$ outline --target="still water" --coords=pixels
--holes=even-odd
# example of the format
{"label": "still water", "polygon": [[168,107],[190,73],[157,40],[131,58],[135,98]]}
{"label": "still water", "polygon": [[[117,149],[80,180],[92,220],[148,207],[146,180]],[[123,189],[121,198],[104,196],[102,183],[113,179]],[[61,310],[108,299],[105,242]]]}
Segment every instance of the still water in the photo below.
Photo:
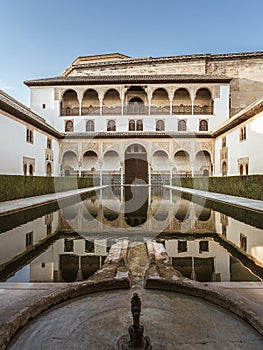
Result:
{"label": "still water", "polygon": [[201,201],[195,203],[177,196],[170,189],[139,187],[110,188],[99,191],[82,200],[68,200],[57,204],[45,206],[0,218],[0,280],[11,282],[71,282],[85,280],[102,266],[112,244],[121,239],[127,238],[132,242],[153,239],[164,244],[173,266],[188,278],[204,282],[251,281],[263,281],[263,215],[215,204]]}

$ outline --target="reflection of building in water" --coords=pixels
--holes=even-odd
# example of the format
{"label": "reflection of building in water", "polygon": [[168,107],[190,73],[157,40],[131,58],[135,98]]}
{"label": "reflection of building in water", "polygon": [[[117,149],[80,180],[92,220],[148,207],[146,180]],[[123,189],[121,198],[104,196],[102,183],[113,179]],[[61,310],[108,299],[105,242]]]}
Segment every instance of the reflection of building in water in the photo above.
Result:
{"label": "reflection of building in water", "polygon": [[[140,194],[143,214],[133,211],[132,200],[130,207],[130,220],[142,217],[144,222],[135,228],[127,218],[125,197],[117,187],[113,193],[110,188],[100,196],[95,195],[81,202],[76,203],[16,228],[10,230],[0,235],[0,273],[2,273],[10,263],[19,263],[14,272],[30,264],[30,277],[32,281],[74,281],[86,278],[101,266],[107,254],[108,249],[118,238],[128,237],[130,241],[134,239],[143,241],[150,238],[154,239],[163,232],[166,238],[174,238],[173,233],[185,233],[184,237],[176,241],[166,241],[166,247],[174,265],[181,268],[184,273],[189,277],[205,280],[241,280],[246,274],[246,270],[235,258],[227,256],[227,252],[210,239],[200,239],[198,234],[208,237],[212,234],[217,234],[230,245],[237,248],[245,257],[252,257],[258,264],[263,264],[263,256],[262,252],[263,238],[260,230],[209,209],[176,196],[171,196],[171,191],[161,191],[156,189],[148,193],[148,187],[135,187],[131,190]],[[246,280],[252,280],[252,276],[247,275]],[[197,240],[188,240],[189,235]]]}
{"label": "reflection of building in water", "polygon": [[64,230],[70,227],[73,230],[79,232],[100,232],[107,227],[107,230],[117,229],[121,230],[135,227],[142,232],[160,232],[164,231],[175,232],[215,232],[213,213],[210,209],[201,206],[190,202],[177,196],[173,196],[170,190],[163,191],[161,196],[156,195],[155,190],[149,193],[149,187],[125,187],[125,196],[118,192],[112,192],[111,190],[103,191],[102,202],[98,196],[94,196],[83,201],[75,204],[70,207],[63,209],[60,224],[60,229]]}
{"label": "reflection of building in water", "polygon": [[107,241],[104,239],[96,239],[92,242],[79,237],[79,238],[70,237],[58,240],[42,254],[35,259],[30,265],[30,282],[67,282],[80,281],[89,277],[102,267],[104,261],[108,253]]}
{"label": "reflection of building in water", "polygon": [[217,282],[240,281],[260,281],[260,279],[243,266],[240,261],[233,257],[221,246],[216,242],[208,238],[206,239],[195,239],[191,240],[185,239],[173,239],[165,241],[165,246],[173,266],[178,270],[186,277],[203,282]]}
{"label": "reflection of building in water", "polygon": [[263,239],[262,230],[243,223],[232,218],[221,214],[216,212],[215,214],[216,232],[222,236],[225,240],[229,241],[243,253],[254,259],[259,262],[263,267]]}
{"label": "reflection of building in water", "polygon": [[18,259],[22,257],[32,253],[37,247],[41,247],[45,240],[53,236],[57,230],[58,224],[58,212],[54,212],[43,217],[39,218],[20,226],[0,234],[0,271],[2,271],[9,263],[14,262]]}

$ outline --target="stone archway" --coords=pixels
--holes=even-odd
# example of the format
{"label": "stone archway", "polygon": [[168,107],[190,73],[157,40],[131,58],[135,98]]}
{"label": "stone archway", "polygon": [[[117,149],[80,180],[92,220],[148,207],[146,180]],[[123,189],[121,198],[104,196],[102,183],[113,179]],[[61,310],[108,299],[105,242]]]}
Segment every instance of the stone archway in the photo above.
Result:
{"label": "stone archway", "polygon": [[132,144],[126,149],[125,154],[125,183],[127,184],[131,184],[136,181],[143,184],[148,184],[148,168],[147,153],[145,149],[142,145],[138,144]]}

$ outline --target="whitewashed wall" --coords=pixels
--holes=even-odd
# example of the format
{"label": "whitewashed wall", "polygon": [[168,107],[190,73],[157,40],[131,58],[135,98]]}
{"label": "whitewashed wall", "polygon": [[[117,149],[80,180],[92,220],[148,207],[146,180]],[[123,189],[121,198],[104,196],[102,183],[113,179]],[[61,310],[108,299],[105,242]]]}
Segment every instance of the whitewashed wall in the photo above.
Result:
{"label": "whitewashed wall", "polygon": [[[222,175],[220,167],[220,151],[222,144],[222,137],[226,136],[226,145],[228,148],[228,170],[227,175],[239,175],[238,159],[248,157],[249,159],[249,174],[263,174],[263,158],[262,154],[263,144],[263,111],[254,117],[245,122],[241,124],[237,127],[222,135],[215,140],[215,175],[220,176]],[[246,140],[240,141],[240,128],[246,126]]]}
{"label": "whitewashed wall", "polygon": [[34,128],[34,140],[33,144],[26,141],[27,126],[28,127],[32,128],[32,126],[16,119],[0,113],[0,121],[1,139],[0,156],[1,160],[0,165],[0,174],[19,175],[23,175],[23,157],[26,157],[35,159],[35,164],[34,175],[39,176],[46,176],[46,169],[45,150],[47,147],[47,139],[48,137],[52,139],[52,149],[54,153],[53,171],[52,175],[58,175],[59,165],[58,166],[59,153],[59,147],[58,140],[52,137],[38,129]]}
{"label": "whitewashed wall", "polygon": [[[143,120],[144,124],[143,131],[156,131],[156,121],[161,118],[165,123],[165,130],[176,132],[178,129],[178,120],[183,119],[187,120],[187,131],[199,131],[199,124],[200,120],[204,119],[208,121],[208,131],[213,131],[224,122],[228,119],[229,111],[229,85],[222,85],[220,88],[220,96],[214,100],[214,115],[182,115],[178,116],[172,115],[158,115],[145,116],[140,115],[118,116],[72,116],[60,117],[60,104],[58,100],[54,100],[54,87],[31,87],[31,109],[43,117],[53,126],[59,131],[64,132],[65,120],[74,120],[74,132],[86,132],[86,120],[95,120],[95,132],[102,132],[107,131],[107,121],[111,119],[116,120],[116,131],[122,131],[127,132],[130,119],[139,120],[137,119]],[[43,109],[43,104],[45,104],[45,109]]]}

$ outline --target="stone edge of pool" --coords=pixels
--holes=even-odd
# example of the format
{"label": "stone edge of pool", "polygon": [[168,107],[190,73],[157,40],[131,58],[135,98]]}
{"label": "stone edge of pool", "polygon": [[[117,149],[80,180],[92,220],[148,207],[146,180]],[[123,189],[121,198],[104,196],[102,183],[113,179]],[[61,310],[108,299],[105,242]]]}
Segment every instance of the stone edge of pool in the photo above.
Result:
{"label": "stone edge of pool", "polygon": [[[0,350],[5,349],[17,332],[30,321],[48,309],[67,300],[87,294],[102,291],[128,288],[132,287],[132,276],[127,266],[127,257],[129,246],[129,240],[121,240],[112,246],[102,268],[87,280],[83,282],[67,283],[28,283],[22,284],[0,283],[0,302],[1,312],[5,319],[0,318]],[[259,282],[237,283],[202,283],[186,278],[171,265],[166,251],[163,245],[154,241],[147,241],[146,244],[149,261],[144,280],[144,288],[164,290],[182,293],[198,297],[223,307],[240,317],[254,328],[263,336],[263,307],[261,302],[263,298],[263,284]],[[18,301],[13,305],[9,293],[14,293],[14,299]]]}

